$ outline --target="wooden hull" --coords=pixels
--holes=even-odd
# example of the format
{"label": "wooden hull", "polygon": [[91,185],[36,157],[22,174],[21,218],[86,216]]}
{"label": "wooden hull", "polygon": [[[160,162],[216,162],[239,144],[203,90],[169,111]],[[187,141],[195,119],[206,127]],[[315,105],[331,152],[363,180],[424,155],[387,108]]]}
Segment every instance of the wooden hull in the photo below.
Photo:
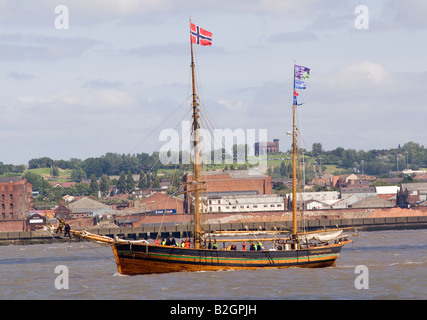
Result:
{"label": "wooden hull", "polygon": [[336,261],[343,245],[348,242],[343,243],[295,250],[286,250],[270,251],[266,250],[258,251],[240,251],[218,250],[194,249],[138,243],[116,243],[112,245],[114,254],[117,264],[119,273],[129,275],[177,272],[187,271],[188,272],[199,271],[240,270],[246,270],[263,268],[280,268],[299,267],[310,268],[331,267],[335,266]]}

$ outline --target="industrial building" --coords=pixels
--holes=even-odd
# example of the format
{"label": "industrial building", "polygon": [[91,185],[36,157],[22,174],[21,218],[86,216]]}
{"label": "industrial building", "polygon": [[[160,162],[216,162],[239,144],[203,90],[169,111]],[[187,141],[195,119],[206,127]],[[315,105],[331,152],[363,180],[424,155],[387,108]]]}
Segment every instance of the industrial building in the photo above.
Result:
{"label": "industrial building", "polygon": [[207,208],[206,208],[208,212],[217,213],[221,212],[226,213],[238,213],[259,212],[284,211],[285,207],[285,202],[284,197],[279,196],[271,194],[272,195],[254,195],[226,196],[210,198],[207,203]]}
{"label": "industrial building", "polygon": [[279,152],[279,139],[273,139],[273,142],[259,142],[255,143],[254,148],[255,146],[255,154],[256,156],[263,155],[271,154],[275,154]]}
{"label": "industrial building", "polygon": [[32,186],[25,178],[19,177],[2,177],[0,180],[0,220],[23,220],[27,219],[27,214],[32,208]]}
{"label": "industrial building", "polygon": [[[203,179],[205,182],[205,189],[202,194],[204,202],[214,199],[218,200],[224,197],[240,197],[244,196],[248,198],[251,196],[255,197],[261,195],[272,195],[272,185],[270,176],[263,174],[255,174],[246,170],[236,170],[234,171],[212,171],[203,173]],[[193,201],[193,194],[186,192],[184,200],[184,208],[185,212],[190,212]],[[192,174],[184,175],[184,182],[190,182],[194,179]],[[186,184],[184,189],[187,191],[191,191],[191,184]],[[218,212],[218,205],[215,211]],[[220,211],[222,207],[220,204]]]}

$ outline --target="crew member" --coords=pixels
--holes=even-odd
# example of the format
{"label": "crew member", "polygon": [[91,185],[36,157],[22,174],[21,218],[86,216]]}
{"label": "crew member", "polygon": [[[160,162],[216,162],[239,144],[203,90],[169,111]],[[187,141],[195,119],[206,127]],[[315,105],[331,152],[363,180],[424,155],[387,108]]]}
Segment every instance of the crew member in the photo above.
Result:
{"label": "crew member", "polygon": [[68,223],[65,223],[64,232],[64,237],[66,237],[68,235],[71,240],[71,238],[70,229],[71,231],[71,229]]}
{"label": "crew member", "polygon": [[58,221],[59,219],[59,225],[56,231],[57,234],[59,232],[62,233],[62,231],[65,225],[65,221],[64,219],[60,219],[59,217]]}

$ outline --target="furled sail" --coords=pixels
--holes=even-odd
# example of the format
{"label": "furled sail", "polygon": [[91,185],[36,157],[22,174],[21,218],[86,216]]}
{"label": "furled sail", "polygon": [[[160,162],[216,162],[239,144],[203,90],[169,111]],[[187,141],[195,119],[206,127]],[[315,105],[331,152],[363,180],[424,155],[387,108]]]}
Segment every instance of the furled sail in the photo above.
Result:
{"label": "furled sail", "polygon": [[219,232],[207,233],[203,235],[204,238],[213,237],[230,237],[243,236],[264,235],[275,235],[283,233],[289,233],[289,231],[263,231],[259,230],[261,231],[239,231]]}
{"label": "furled sail", "polygon": [[333,231],[328,231],[316,233],[311,233],[299,235],[299,239],[303,241],[316,240],[323,242],[325,242],[333,240],[341,236],[343,232],[343,230],[337,230]]}

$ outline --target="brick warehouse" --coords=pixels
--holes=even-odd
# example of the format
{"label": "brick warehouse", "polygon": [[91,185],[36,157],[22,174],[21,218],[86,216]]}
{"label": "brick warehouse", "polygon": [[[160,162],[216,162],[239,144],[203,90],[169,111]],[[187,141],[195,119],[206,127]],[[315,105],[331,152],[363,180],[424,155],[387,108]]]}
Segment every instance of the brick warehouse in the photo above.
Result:
{"label": "brick warehouse", "polygon": [[32,208],[32,186],[25,178],[19,177],[4,177],[0,179],[0,220],[24,220],[27,218],[27,214]]}
{"label": "brick warehouse", "polygon": [[[204,172],[202,176],[203,180],[206,181],[206,190],[203,194],[203,197],[233,196],[243,196],[272,194],[272,185],[270,176],[261,174],[256,175],[250,174],[245,170],[238,170],[234,171],[219,172],[217,171],[208,172]],[[190,212],[191,198],[188,193],[185,193],[184,208],[185,212]],[[191,174],[184,175],[184,182],[188,182],[192,181],[193,175]],[[189,185],[185,185],[184,190],[187,190]]]}
{"label": "brick warehouse", "polygon": [[273,139],[273,142],[269,142],[259,143],[260,142],[255,143],[255,155],[260,155],[275,154],[279,152],[279,139]]}

